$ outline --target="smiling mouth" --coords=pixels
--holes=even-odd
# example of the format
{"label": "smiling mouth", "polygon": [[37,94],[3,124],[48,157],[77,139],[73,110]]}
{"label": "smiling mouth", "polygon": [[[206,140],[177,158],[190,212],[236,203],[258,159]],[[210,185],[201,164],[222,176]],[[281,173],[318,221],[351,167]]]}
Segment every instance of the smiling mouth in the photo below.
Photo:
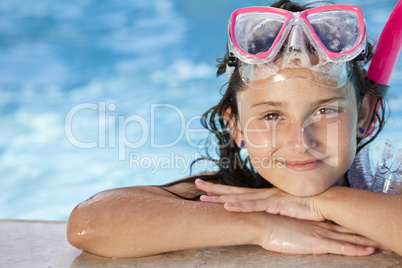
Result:
{"label": "smiling mouth", "polygon": [[313,159],[315,160],[299,161],[286,161],[282,162],[283,164],[286,168],[291,170],[300,172],[305,171],[311,171],[317,169],[323,164],[324,164],[325,159]]}

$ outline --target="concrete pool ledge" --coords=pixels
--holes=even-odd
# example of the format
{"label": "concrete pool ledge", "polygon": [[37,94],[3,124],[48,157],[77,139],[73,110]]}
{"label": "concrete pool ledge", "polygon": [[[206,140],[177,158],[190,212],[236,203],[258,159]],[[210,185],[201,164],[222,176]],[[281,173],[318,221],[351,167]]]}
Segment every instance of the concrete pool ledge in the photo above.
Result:
{"label": "concrete pool ledge", "polygon": [[322,255],[318,256],[306,255],[290,255],[268,252],[257,246],[242,246],[188,250],[169,253],[148,257],[132,259],[115,259],[98,257],[81,251],[69,245],[66,239],[66,222],[48,221],[0,220],[0,267],[124,267],[244,267],[376,267],[402,267],[402,257],[392,252],[378,252],[368,257],[349,257],[333,255]]}

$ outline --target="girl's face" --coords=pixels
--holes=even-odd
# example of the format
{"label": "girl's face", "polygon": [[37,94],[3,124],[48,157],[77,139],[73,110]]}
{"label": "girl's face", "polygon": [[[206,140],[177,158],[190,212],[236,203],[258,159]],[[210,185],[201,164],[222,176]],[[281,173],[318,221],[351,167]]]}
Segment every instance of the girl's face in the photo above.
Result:
{"label": "girl's face", "polygon": [[252,165],[261,176],[277,187],[291,194],[299,196],[310,196],[318,194],[335,185],[344,183],[344,175],[351,165],[356,153],[356,131],[358,127],[358,109],[354,89],[350,82],[342,88],[332,89],[324,87],[303,79],[293,78],[284,81],[264,89],[259,89],[247,87],[238,94],[239,120],[236,128],[238,137],[237,141],[244,140]]}

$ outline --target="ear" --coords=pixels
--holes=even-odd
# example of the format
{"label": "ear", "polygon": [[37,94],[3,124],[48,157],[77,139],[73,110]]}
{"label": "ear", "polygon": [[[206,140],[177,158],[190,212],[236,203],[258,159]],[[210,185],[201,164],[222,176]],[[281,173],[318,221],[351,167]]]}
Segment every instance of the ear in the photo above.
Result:
{"label": "ear", "polygon": [[[359,109],[358,119],[357,124],[357,136],[361,138],[362,137],[364,136],[370,126],[370,122],[373,114],[376,108],[377,97],[372,94],[367,94],[363,99],[363,100]],[[364,130],[362,134],[359,130],[360,128]]]}
{"label": "ear", "polygon": [[230,115],[232,114],[231,108],[227,108],[224,114],[224,121],[225,121],[234,140],[239,147],[244,148],[245,148],[243,133],[241,129],[241,126],[239,122],[238,121],[234,121],[234,117]]}

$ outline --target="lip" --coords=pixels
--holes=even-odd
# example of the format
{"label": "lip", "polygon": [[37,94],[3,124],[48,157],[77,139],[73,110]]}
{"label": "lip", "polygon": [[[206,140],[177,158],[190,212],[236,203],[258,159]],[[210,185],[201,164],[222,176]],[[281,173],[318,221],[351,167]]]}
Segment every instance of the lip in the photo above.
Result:
{"label": "lip", "polygon": [[317,169],[323,164],[325,159],[311,159],[313,160],[297,161],[290,161],[292,160],[284,161],[283,163],[285,166],[287,168],[294,171],[300,172],[307,171],[311,171]]}

